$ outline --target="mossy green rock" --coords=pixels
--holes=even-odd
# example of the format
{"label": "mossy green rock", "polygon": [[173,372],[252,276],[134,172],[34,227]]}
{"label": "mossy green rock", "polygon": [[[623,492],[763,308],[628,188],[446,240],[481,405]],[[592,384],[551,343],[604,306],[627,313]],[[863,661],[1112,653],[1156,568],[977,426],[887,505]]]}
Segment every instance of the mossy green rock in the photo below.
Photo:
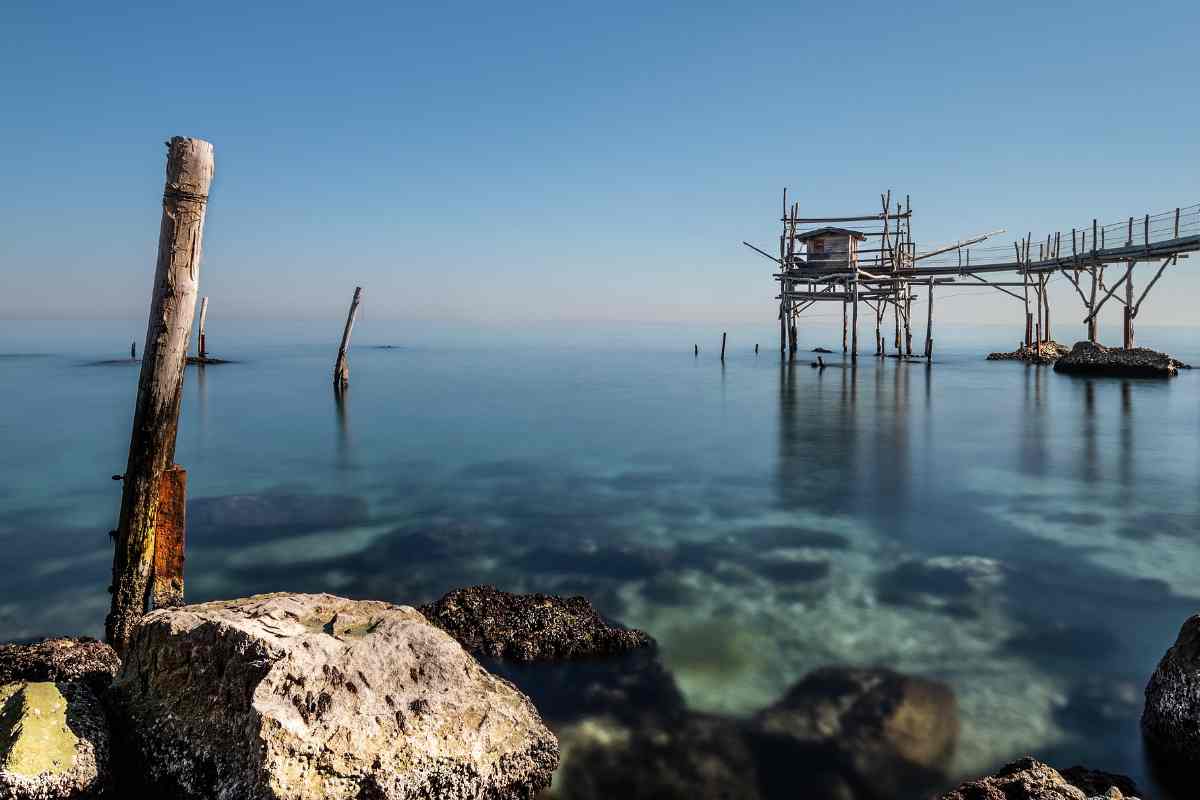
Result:
{"label": "mossy green rock", "polygon": [[49,800],[53,798],[84,798],[100,796],[109,749],[107,725],[99,703],[85,686],[68,683],[17,681],[0,686],[0,798],[16,800]]}

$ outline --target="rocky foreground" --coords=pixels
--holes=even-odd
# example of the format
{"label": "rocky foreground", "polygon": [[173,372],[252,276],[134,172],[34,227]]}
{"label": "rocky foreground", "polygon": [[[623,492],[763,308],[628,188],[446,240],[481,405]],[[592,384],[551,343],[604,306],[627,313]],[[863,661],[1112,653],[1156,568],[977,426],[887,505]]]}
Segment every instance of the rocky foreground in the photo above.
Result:
{"label": "rocky foreground", "polygon": [[[276,594],[155,611],[142,619],[123,664],[102,642],[65,639],[0,647],[0,798],[7,800],[126,797],[238,800],[447,800],[664,798],[769,800],[800,795],[810,800],[904,800],[933,797],[944,786],[959,732],[957,702],[949,685],[880,668],[829,667],[810,672],[774,703],[746,720],[696,712],[688,708],[648,635],[607,622],[582,598],[507,594],[488,586],[453,592],[423,609],[326,595]],[[1146,737],[1169,744],[1179,759],[1200,755],[1200,620],[1190,619],[1147,690]],[[1129,779],[1076,767],[1061,772],[1029,758],[943,794],[942,800],[1120,800],[1140,796]],[[534,702],[567,715],[543,722]],[[520,682],[532,699],[495,672]]]}
{"label": "rocky foreground", "polygon": [[1175,376],[1179,369],[1189,369],[1190,367],[1166,354],[1145,348],[1134,348],[1130,349],[1110,348],[1088,341],[1081,341],[1055,363],[1055,371],[1061,373],[1111,377],[1144,378],[1169,377]]}
{"label": "rocky foreground", "polygon": [[1055,341],[1047,341],[1031,345],[1022,345],[1012,352],[994,352],[987,355],[987,360],[1015,360],[1038,364],[1052,364],[1070,352],[1070,348]]}

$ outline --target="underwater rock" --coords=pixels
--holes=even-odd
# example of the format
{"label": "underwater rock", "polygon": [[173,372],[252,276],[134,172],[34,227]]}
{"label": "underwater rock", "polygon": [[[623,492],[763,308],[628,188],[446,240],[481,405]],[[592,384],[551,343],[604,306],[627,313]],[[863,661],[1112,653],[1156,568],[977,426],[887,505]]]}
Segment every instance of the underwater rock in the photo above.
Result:
{"label": "underwater rock", "polygon": [[829,762],[839,764],[853,783],[871,785],[890,784],[894,793],[884,793],[879,796],[918,797],[921,789],[931,788],[941,781],[956,746],[959,730],[956,699],[950,687],[939,682],[903,675],[884,668],[827,667],[812,671],[790,689],[784,697],[755,716],[752,723],[754,730],[784,752],[789,748],[799,753],[817,750],[827,753]]}
{"label": "underwater rock", "polygon": [[85,683],[97,696],[106,690],[120,667],[120,659],[112,648],[100,641],[87,637],[74,638],[52,638],[30,644],[0,644],[0,684],[18,681],[63,681]]}
{"label": "underwater rock", "polygon": [[1055,362],[1055,372],[1099,376],[1140,378],[1147,377],[1170,377],[1176,375],[1179,368],[1189,369],[1187,365],[1163,353],[1144,348],[1123,349],[1106,347],[1089,341],[1077,342],[1072,351]]}
{"label": "underwater rock", "polygon": [[924,559],[904,561],[880,574],[875,582],[880,600],[887,603],[946,612],[956,616],[972,615],[978,606],[1004,579],[1004,565],[993,559],[974,556],[940,556]]}
{"label": "underwater rock", "polygon": [[101,797],[110,782],[110,733],[103,709],[89,688],[79,683],[43,681],[17,681],[0,685],[0,796],[8,800],[61,800]]}
{"label": "underwater rock", "polygon": [[994,352],[987,355],[987,360],[1016,360],[1039,364],[1051,364],[1071,352],[1069,348],[1057,342],[1051,340],[1032,345],[1022,345],[1017,350],[1010,352]]}
{"label": "underwater rock", "polygon": [[420,797],[457,798],[531,798],[548,784],[558,761],[558,744],[529,700],[510,684],[487,673],[462,647],[412,608],[371,601],[353,601],[326,594],[271,594],[153,611],[141,620],[111,692],[135,747],[161,796],[186,798],[396,800]]}
{"label": "underwater rock", "polygon": [[366,523],[369,518],[367,503],[362,497],[343,495],[319,495],[268,492],[260,494],[234,495],[196,498],[188,502],[187,519],[190,528],[205,528],[220,532],[230,529],[274,529],[291,535],[299,531],[349,527]]}
{"label": "underwater rock", "polygon": [[1136,790],[1131,780],[1123,776],[1088,770],[1082,767],[1074,767],[1061,773],[1053,768],[1032,758],[1026,757],[1004,767],[994,775],[965,782],[955,789],[941,796],[938,800],[1136,800],[1133,794]]}
{"label": "underwater rock", "polygon": [[[591,717],[559,730],[565,757],[551,797],[563,800],[751,800],[761,799],[756,761],[746,737],[736,723],[721,717],[691,713],[680,716],[647,717],[635,724],[626,724],[607,716]],[[804,794],[813,800],[824,800],[824,795]]]}
{"label": "underwater rock", "polygon": [[561,660],[611,655],[650,645],[654,642],[649,635],[641,631],[617,626],[604,619],[584,597],[560,597],[538,593],[516,594],[501,591],[491,586],[475,586],[450,592],[438,600],[419,609],[429,621],[447,632],[471,652],[523,661]]}
{"label": "underwater rock", "polygon": [[1194,615],[1185,621],[1173,646],[1169,648],[1160,661],[1145,690],[1145,704],[1141,720],[1143,735],[1154,756],[1168,766],[1196,769],[1200,764],[1200,615]]}

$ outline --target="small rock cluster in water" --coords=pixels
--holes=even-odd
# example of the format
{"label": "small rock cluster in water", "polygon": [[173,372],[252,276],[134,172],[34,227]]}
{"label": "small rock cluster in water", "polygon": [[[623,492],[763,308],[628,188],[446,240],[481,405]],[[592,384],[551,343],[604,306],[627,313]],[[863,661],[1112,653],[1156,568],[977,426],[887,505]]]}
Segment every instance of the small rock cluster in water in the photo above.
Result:
{"label": "small rock cluster in water", "polygon": [[1023,345],[1013,352],[995,352],[988,355],[986,360],[1016,360],[1039,364],[1051,364],[1070,352],[1070,348],[1055,341],[1051,340],[1029,345]]}
{"label": "small rock cluster in water", "polygon": [[[943,787],[959,731],[957,700],[948,685],[882,668],[828,667],[812,671],[774,703],[746,719],[690,711],[647,634],[609,623],[583,598],[509,594],[486,586],[454,591],[420,613],[411,607],[325,595],[277,594],[154,611],[142,619],[123,663],[102,643],[80,638],[0,647],[0,797],[22,800],[112,796],[233,797],[257,800],[453,798],[739,798],[761,800],[801,794],[811,800],[903,800]],[[1200,619],[1190,618],[1150,681],[1142,728],[1157,757],[1192,769],[1200,758]],[[941,795],[942,800],[1128,800],[1139,793],[1129,778],[1077,767],[1059,771],[1028,757]],[[582,720],[550,720],[552,734],[529,698],[491,672],[515,679],[537,698],[573,693],[590,711]],[[463,649],[479,652],[487,669]]]}

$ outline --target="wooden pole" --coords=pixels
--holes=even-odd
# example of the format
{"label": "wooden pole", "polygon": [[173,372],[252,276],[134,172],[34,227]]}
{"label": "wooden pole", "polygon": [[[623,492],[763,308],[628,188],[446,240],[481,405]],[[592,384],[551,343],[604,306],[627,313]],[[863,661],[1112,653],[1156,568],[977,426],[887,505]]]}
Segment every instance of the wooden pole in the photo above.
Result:
{"label": "wooden pole", "polygon": [[859,286],[857,276],[857,265],[854,265],[852,277],[852,314],[851,337],[851,357],[852,363],[856,363],[858,352],[858,314]]}
{"label": "wooden pole", "polygon": [[925,355],[926,359],[931,359],[932,355],[932,328],[933,306],[933,277],[927,278],[927,290],[928,294],[927,301],[927,326],[925,348]]}
{"label": "wooden pole", "polygon": [[1135,345],[1135,339],[1133,323],[1135,308],[1133,300],[1133,288],[1132,271],[1134,262],[1130,262],[1126,276],[1126,301],[1124,311],[1124,328],[1123,343],[1125,349],[1132,349]]}
{"label": "wooden pole", "polygon": [[[780,323],[780,346],[781,360],[786,358],[787,352],[787,332],[785,308],[785,301],[781,300],[779,315]],[[781,287],[786,285],[782,280]]]}
{"label": "wooden pole", "polygon": [[694,356],[698,358],[698,344],[694,344]]}
{"label": "wooden pole", "polygon": [[130,355],[130,360],[136,360],[137,357],[136,342],[131,342]]}
{"label": "wooden pole", "polygon": [[111,609],[106,620],[106,640],[119,654],[125,650],[135,625],[153,599],[150,591],[155,559],[163,476],[173,465],[183,378],[196,301],[206,206],[214,168],[212,144],[198,139],[174,137],[169,142],[157,262],[145,346],[137,395],[114,554]]}
{"label": "wooden pole", "polygon": [[843,334],[842,339],[843,351],[844,355],[848,350],[848,299],[843,297]]}
{"label": "wooden pole", "polygon": [[206,296],[201,299],[201,307],[199,319],[198,346],[198,357],[203,360],[207,357],[206,340],[206,321],[208,302],[208,297]]}
{"label": "wooden pole", "polygon": [[759,345],[757,342],[755,345],[755,349],[754,351],[755,355],[758,355],[759,351]]}
{"label": "wooden pole", "polygon": [[723,331],[722,338],[720,360],[723,362],[725,358],[726,340],[727,333]]}
{"label": "wooden pole", "polygon": [[349,380],[348,353],[352,329],[354,324],[362,293],[362,287],[356,287],[348,313],[341,342],[335,363],[333,378],[335,389],[341,389],[348,386]]}

